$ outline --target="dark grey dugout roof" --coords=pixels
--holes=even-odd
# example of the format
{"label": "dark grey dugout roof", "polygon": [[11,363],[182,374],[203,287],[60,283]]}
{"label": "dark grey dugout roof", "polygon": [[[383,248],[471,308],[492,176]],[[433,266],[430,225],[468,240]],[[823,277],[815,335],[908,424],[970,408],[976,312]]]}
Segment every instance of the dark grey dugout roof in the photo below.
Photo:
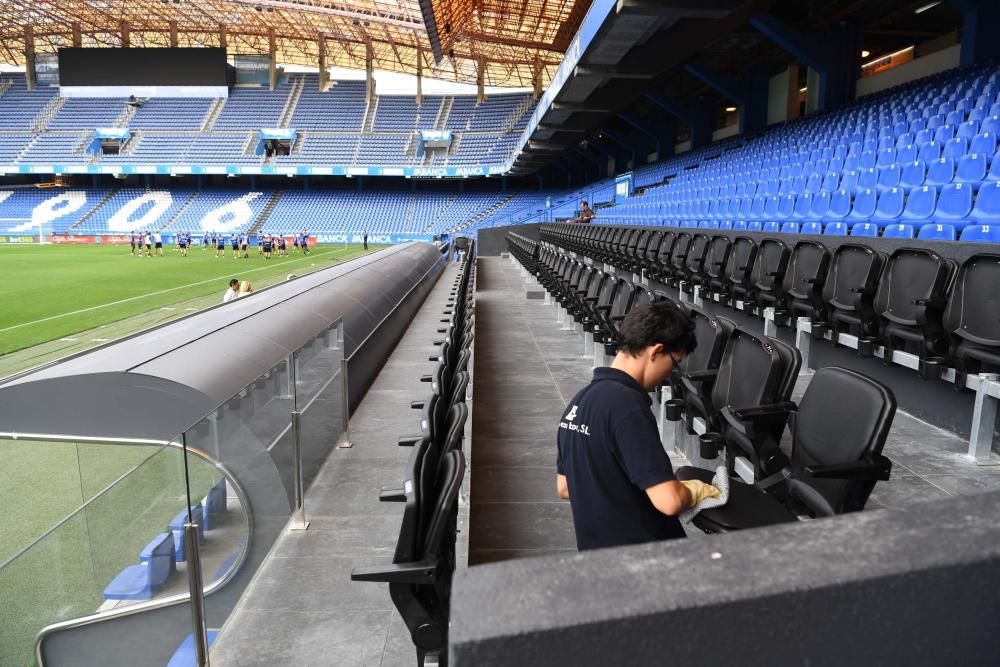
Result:
{"label": "dark grey dugout roof", "polygon": [[[394,247],[292,280],[191,316],[0,382],[0,432],[108,437],[170,439],[218,406],[339,318],[344,317],[345,352],[348,357],[436,263],[444,260],[439,249],[427,243],[412,243]],[[220,280],[220,302],[227,285]]]}

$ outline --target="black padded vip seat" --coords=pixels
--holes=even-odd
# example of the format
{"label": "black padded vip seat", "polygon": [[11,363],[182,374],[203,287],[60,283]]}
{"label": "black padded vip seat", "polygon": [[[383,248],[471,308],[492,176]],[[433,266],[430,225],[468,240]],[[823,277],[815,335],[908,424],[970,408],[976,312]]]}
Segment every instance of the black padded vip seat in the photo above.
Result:
{"label": "black padded vip seat", "polygon": [[784,281],[784,304],[779,307],[782,312],[780,317],[776,317],[779,321],[779,325],[794,324],[796,317],[807,317],[812,321],[825,320],[826,305],[823,299],[823,291],[830,266],[831,255],[828,249],[821,243],[813,241],[799,241],[792,250]]}
{"label": "black padded vip seat", "polygon": [[[683,416],[704,415],[709,414],[711,395],[718,369],[729,335],[735,328],[735,324],[725,318],[717,317],[694,305],[685,304],[681,307],[688,315],[694,324],[697,343],[696,349],[685,357],[680,367],[674,371],[668,379],[671,389],[671,400],[667,407],[669,420],[674,421],[680,420]],[[687,426],[691,430],[690,418]],[[690,403],[691,408],[685,407]]]}
{"label": "black padded vip seat", "polygon": [[959,376],[957,386],[965,387],[965,377],[969,374],[984,372],[1000,372],[1000,320],[996,317],[1000,309],[1000,254],[984,254],[976,254],[963,263],[957,274],[943,318],[943,325],[952,338],[951,356]]}
{"label": "black padded vip seat", "polygon": [[758,311],[766,307],[779,307],[783,303],[785,294],[784,279],[790,256],[790,252],[786,244],[782,240],[768,238],[761,241],[758,247],[758,255],[752,273],[753,288],[750,297],[749,307]]}
{"label": "black padded vip seat", "polygon": [[730,264],[729,260],[732,244],[727,236],[715,236],[711,240],[707,254],[702,285],[710,294],[721,294],[728,292]]}
{"label": "black padded vip seat", "polygon": [[843,244],[837,248],[831,261],[831,268],[824,287],[824,300],[828,307],[828,318],[826,323],[813,323],[813,336],[820,339],[827,331],[833,331],[835,344],[839,333],[846,333],[861,337],[873,337],[878,329],[874,311],[874,297],[884,261],[883,255],[866,246],[858,244]]}
{"label": "black padded vip seat", "polygon": [[[877,342],[884,347],[885,361],[890,364],[893,350],[901,350],[918,355],[920,375],[926,379],[939,379],[943,368],[943,357],[948,353],[949,343],[942,319],[947,302],[946,297],[956,266],[954,262],[943,258],[935,252],[926,249],[902,248],[892,253],[887,259],[874,300],[874,312],[879,318]],[[871,351],[868,345],[858,347],[862,355]]]}
{"label": "black padded vip seat", "polygon": [[[862,510],[877,481],[890,478],[891,462],[881,454],[897,408],[895,398],[887,387],[859,373],[838,367],[829,367],[816,371],[799,405],[789,407],[792,437],[791,458],[782,481],[767,492],[736,480],[730,480],[730,498],[725,506],[701,511],[694,519],[695,525],[706,532],[718,533],[796,521],[799,516],[818,518]],[[683,466],[677,472],[679,479],[700,479],[711,482],[713,471]]]}
{"label": "black padded vip seat", "polygon": [[705,234],[695,234],[692,238],[685,262],[683,271],[678,280],[684,283],[685,292],[691,293],[693,286],[703,284],[705,277],[705,267],[709,245],[712,238]]}
{"label": "black padded vip seat", "polygon": [[726,271],[727,281],[725,292],[729,298],[724,301],[747,301],[752,293],[753,283],[753,271],[757,259],[758,247],[755,241],[748,237],[738,237],[733,240]]}
{"label": "black padded vip seat", "polygon": [[685,276],[687,259],[693,239],[692,235],[685,232],[677,234],[673,245],[668,264],[665,268],[662,281],[676,287]]}
{"label": "black padded vip seat", "polygon": [[630,282],[624,279],[619,279],[615,282],[613,296],[610,303],[598,307],[598,312],[600,319],[598,326],[593,333],[595,342],[599,342],[605,345],[606,353],[613,354],[607,350],[612,349],[617,350],[617,341],[620,324],[631,308],[635,292],[634,287]]}
{"label": "black padded vip seat", "polygon": [[661,231],[653,231],[651,234],[647,244],[645,253],[641,261],[642,270],[645,275],[649,276],[655,272],[658,268],[657,259],[659,255],[660,246],[664,241],[665,233]]}

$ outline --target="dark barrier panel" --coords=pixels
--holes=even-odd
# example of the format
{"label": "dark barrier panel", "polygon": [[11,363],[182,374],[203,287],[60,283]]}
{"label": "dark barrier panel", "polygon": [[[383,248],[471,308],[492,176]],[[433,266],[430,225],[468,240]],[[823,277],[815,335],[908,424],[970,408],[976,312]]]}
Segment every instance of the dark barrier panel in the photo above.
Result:
{"label": "dark barrier panel", "polygon": [[61,86],[227,86],[227,71],[226,50],[221,47],[199,48],[59,48],[59,74]]}
{"label": "dark barrier panel", "polygon": [[995,639],[1000,600],[1000,492],[959,499],[914,505],[908,512],[875,511],[726,535],[589,552],[584,554],[517,560],[460,570],[456,575],[451,606],[450,654],[452,667],[659,665],[929,665],[1000,665],[1000,643]]}
{"label": "dark barrier panel", "polygon": [[506,234],[511,231],[515,231],[525,237],[535,241],[540,241],[540,224],[526,224],[513,226],[483,229],[478,231],[477,246],[477,255],[482,256],[498,256],[503,252],[507,252]]}

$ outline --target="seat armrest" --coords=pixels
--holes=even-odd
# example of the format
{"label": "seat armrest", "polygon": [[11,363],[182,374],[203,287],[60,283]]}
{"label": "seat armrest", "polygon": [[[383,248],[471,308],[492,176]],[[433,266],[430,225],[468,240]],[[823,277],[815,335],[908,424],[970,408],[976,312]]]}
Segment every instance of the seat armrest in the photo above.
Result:
{"label": "seat armrest", "polygon": [[379,495],[379,502],[405,502],[406,498],[405,492],[403,488],[381,488]]}
{"label": "seat armrest", "polygon": [[425,375],[420,378],[421,383],[422,382],[432,382],[434,378],[433,375]]}
{"label": "seat armrest", "polygon": [[351,571],[351,581],[366,581],[417,585],[434,583],[438,564],[436,559],[430,559],[412,562],[370,567],[356,568]]}
{"label": "seat armrest", "polygon": [[599,301],[599,297],[594,296],[596,297],[587,297],[586,296],[585,301],[593,303]]}
{"label": "seat armrest", "polygon": [[773,404],[769,404],[739,408],[730,408],[730,412],[737,418],[741,420],[751,420],[764,417],[779,416],[786,416],[794,411],[798,408],[794,402],[789,401]]}
{"label": "seat armrest", "polygon": [[863,459],[858,461],[840,464],[813,466],[806,466],[805,472],[815,478],[823,479],[879,480],[883,481],[889,480],[892,466],[891,461],[886,457],[879,455],[872,459]]}
{"label": "seat armrest", "polygon": [[424,408],[425,402],[424,400],[419,400],[417,401],[411,401],[410,405],[411,409],[415,409],[419,410]]}
{"label": "seat armrest", "polygon": [[622,321],[624,320],[626,316],[624,315],[615,315],[610,318],[612,322],[617,322]]}
{"label": "seat armrest", "polygon": [[601,311],[609,311],[612,309],[612,305],[608,304],[606,305],[600,305],[596,306],[596,310]]}
{"label": "seat armrest", "polygon": [[718,369],[714,370],[707,370],[693,371],[682,373],[682,377],[694,382],[705,382],[713,380],[718,376]]}
{"label": "seat armrest", "polygon": [[397,444],[399,446],[408,446],[406,447],[414,446],[423,439],[422,435],[418,436],[405,436],[398,439]]}

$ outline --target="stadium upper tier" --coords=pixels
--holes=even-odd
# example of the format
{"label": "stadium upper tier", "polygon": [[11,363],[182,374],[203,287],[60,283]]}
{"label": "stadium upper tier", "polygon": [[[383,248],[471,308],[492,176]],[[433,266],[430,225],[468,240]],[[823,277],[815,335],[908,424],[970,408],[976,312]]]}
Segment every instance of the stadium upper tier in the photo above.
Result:
{"label": "stadium upper tier", "polygon": [[464,227],[509,205],[515,198],[511,195],[495,193],[461,193],[450,191],[316,191],[275,189],[250,191],[226,189],[196,191],[191,189],[152,189],[124,187],[115,189],[0,190],[0,234],[53,234],[114,235],[137,231],[238,233],[253,231],[286,234],[306,230],[315,234],[369,231],[373,234],[405,234],[432,235]]}
{"label": "stadium upper tier", "polygon": [[[325,91],[319,91],[318,74],[292,74],[280,77],[276,90],[257,87],[234,87],[226,99],[151,98],[134,107],[125,98],[61,98],[54,86],[27,91],[23,74],[7,74],[0,78],[0,165],[200,165],[438,167],[498,166],[507,163],[535,105],[529,94],[500,94],[478,103],[474,96],[425,96],[419,105],[414,96],[376,96],[371,103],[366,102],[364,81],[335,82]],[[259,140],[259,131],[272,128],[285,128],[297,131],[288,156],[267,156]],[[96,128],[127,128],[133,132],[116,155],[94,154]],[[449,130],[453,136],[450,147],[419,151],[419,130]]]}

